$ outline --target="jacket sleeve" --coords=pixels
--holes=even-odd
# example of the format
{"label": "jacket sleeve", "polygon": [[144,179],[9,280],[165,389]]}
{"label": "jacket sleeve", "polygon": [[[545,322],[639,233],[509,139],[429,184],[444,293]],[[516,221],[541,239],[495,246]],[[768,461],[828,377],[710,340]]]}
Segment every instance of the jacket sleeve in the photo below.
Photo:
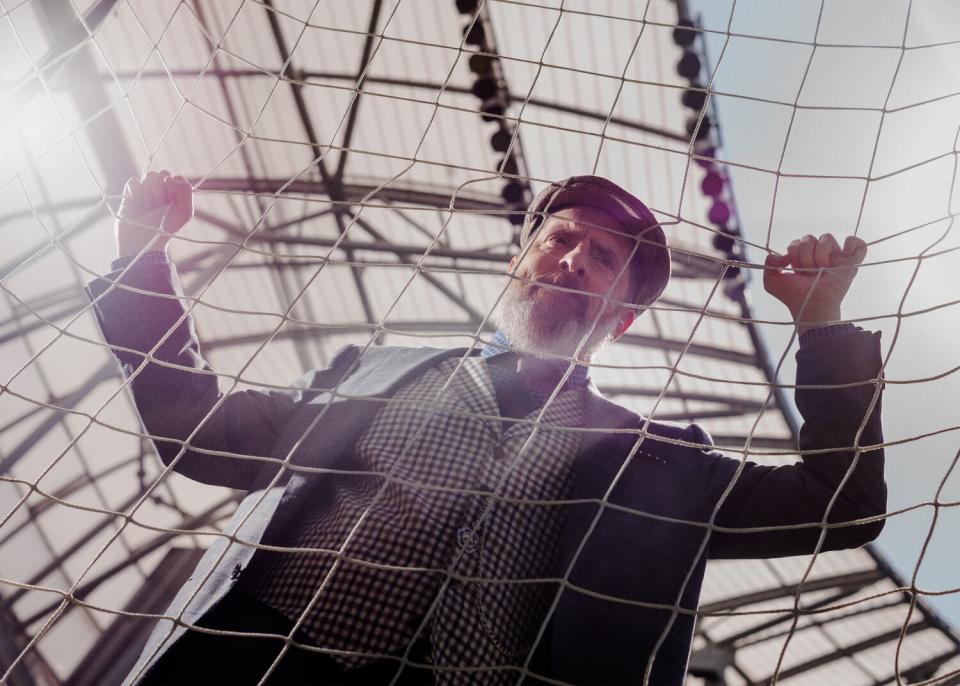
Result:
{"label": "jacket sleeve", "polygon": [[[342,350],[327,369],[312,372],[286,391],[243,390],[225,395],[219,389],[218,378],[203,358],[191,316],[185,313],[185,302],[174,265],[161,263],[134,263],[123,273],[116,271],[90,283],[85,289],[103,336],[119,362],[125,379],[132,377],[129,388],[146,432],[150,435],[165,465],[175,460],[174,470],[190,478],[208,484],[246,490],[265,463],[259,458],[270,456],[281,429],[300,405],[309,400],[312,388],[330,388],[346,369],[349,347]],[[182,450],[189,438],[189,449]]]}
{"label": "jacket sleeve", "polygon": [[[883,515],[887,509],[883,449],[871,447],[883,444],[880,396],[882,390],[880,334],[857,331],[806,344],[797,353],[797,388],[794,396],[803,421],[798,440],[803,462],[785,466],[766,466],[747,461],[738,476],[739,461],[713,452],[707,453],[710,482],[725,486],[735,479],[717,514],[715,525],[733,529],[811,525],[799,528],[756,532],[712,531],[709,556],[713,558],[774,557],[812,553],[822,532],[821,524],[829,506],[829,525],[822,550],[833,550],[860,546],[878,537],[885,520],[848,525],[842,523]],[[866,416],[867,420],[856,444],[867,450],[853,450],[857,433]],[[874,394],[878,398],[870,411]]]}

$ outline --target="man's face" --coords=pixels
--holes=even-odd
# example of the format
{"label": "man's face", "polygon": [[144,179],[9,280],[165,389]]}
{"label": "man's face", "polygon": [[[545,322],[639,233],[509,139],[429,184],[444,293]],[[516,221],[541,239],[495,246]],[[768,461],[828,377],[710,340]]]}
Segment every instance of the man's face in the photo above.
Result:
{"label": "man's face", "polygon": [[[593,207],[573,207],[559,210],[548,217],[531,239],[523,258],[514,257],[509,264],[514,277],[505,293],[500,314],[500,325],[516,348],[526,351],[571,356],[586,337],[578,357],[586,361],[605,339],[619,337],[634,319],[634,311],[604,300],[625,301],[629,298],[630,261],[635,241],[616,232],[624,230],[612,217]],[[558,290],[541,284],[556,285],[569,290]]]}

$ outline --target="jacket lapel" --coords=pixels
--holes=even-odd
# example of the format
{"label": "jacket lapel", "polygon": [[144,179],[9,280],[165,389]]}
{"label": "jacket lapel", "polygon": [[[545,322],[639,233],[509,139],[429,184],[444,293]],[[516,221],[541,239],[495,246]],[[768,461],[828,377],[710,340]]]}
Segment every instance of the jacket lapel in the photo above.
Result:
{"label": "jacket lapel", "polygon": [[576,466],[572,498],[601,498],[621,467],[625,457],[636,438],[635,434],[623,431],[637,429],[642,418],[603,397],[591,379],[588,389],[584,414],[584,433],[582,437]]}

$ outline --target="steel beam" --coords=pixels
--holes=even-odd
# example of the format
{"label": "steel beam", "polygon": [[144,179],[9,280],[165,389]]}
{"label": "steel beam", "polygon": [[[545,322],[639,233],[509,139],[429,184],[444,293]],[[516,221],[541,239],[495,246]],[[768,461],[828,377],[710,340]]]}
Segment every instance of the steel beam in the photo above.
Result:
{"label": "steel beam", "polygon": [[[312,119],[302,92],[302,84],[290,80],[291,89],[297,111],[310,145],[313,160],[332,201],[339,202],[344,200],[341,167],[335,175],[330,173],[323,158],[324,152],[314,128]],[[264,8],[267,14],[269,25],[280,55],[288,71],[297,73],[271,0],[264,0]],[[368,321],[374,321],[374,316],[368,293],[359,269],[351,266],[351,273],[365,315]],[[335,210],[334,216],[341,235],[346,233],[347,228],[341,213]],[[371,21],[375,26],[379,13],[380,0],[375,0],[376,4],[371,16]],[[349,117],[354,118],[357,112],[356,108],[359,92],[352,103]],[[368,53],[372,38],[368,37],[365,53]],[[348,129],[352,133],[352,118]],[[341,162],[345,159],[341,150]]]}
{"label": "steel beam", "polygon": [[83,120],[93,119],[86,124],[85,128],[106,177],[106,190],[109,195],[119,195],[127,179],[137,173],[137,166],[121,133],[123,129],[112,108],[104,110],[110,103],[95,60],[83,44],[89,36],[85,23],[89,26],[99,26],[116,4],[116,0],[101,0],[86,15],[82,23],[69,0],[35,0],[47,34],[55,45],[72,46],[60,52],[67,55],[75,46],[79,46],[73,54],[65,60],[61,77],[77,106],[79,116]]}
{"label": "steel beam", "polygon": [[[596,121],[607,122],[608,113],[535,97],[525,99],[529,106],[570,114]],[[688,134],[613,115],[608,121],[612,124],[686,144],[690,143]],[[438,92],[443,84],[424,80],[375,76],[366,76],[365,83],[395,86]],[[322,88],[322,84],[308,84],[309,79],[351,81],[356,79],[354,74],[326,71],[305,70],[297,72],[304,82],[303,86]],[[250,78],[254,77],[277,78],[276,71],[252,69],[234,69],[219,72],[208,70],[205,75],[223,78]],[[151,78],[170,79],[166,70],[146,70],[141,73],[124,71],[117,72],[118,79]],[[169,73],[175,77],[200,77],[199,70],[191,69],[172,69]],[[473,95],[470,88],[448,84],[444,91],[466,95]],[[524,120],[523,125],[538,127],[537,122]],[[514,121],[507,116],[507,121]]]}
{"label": "steel beam", "polygon": [[[754,604],[782,598],[794,595],[797,590],[797,585],[783,585],[728,598],[712,603],[701,605],[698,611],[702,614],[709,614],[727,611]],[[880,570],[875,568],[867,570],[838,575],[811,580],[804,583],[802,589],[804,593],[834,588],[845,588],[853,586],[864,587],[883,579],[886,575]]]}
{"label": "steel beam", "polygon": [[[197,210],[196,217],[249,242],[280,242],[292,244],[332,247],[335,243],[346,251],[359,249],[421,255],[426,251],[427,246],[397,244],[390,241],[362,242],[345,241],[307,236],[274,236],[262,232],[250,237],[230,222],[210,213]],[[680,279],[716,279],[720,272],[720,264],[703,255],[681,253],[673,251],[674,267],[671,278]],[[272,194],[279,191],[286,183],[282,180],[211,179],[201,187],[210,190],[236,192],[248,191],[259,187],[262,192]],[[507,262],[513,256],[509,253],[492,253],[486,250],[474,250],[464,251],[438,247],[431,250],[431,255],[488,261]],[[441,204],[432,206],[438,209],[445,209],[451,195],[411,189],[410,202],[429,205],[430,200],[439,200]],[[282,192],[328,195],[325,184],[313,181],[296,181]],[[390,201],[402,200],[405,190],[387,187],[384,191],[391,191],[383,198]],[[349,185],[360,191],[356,196],[358,206],[360,198],[378,186]],[[483,209],[479,205],[469,208],[458,205],[459,209]],[[502,209],[502,204],[498,204],[487,206]]]}
{"label": "steel beam", "polygon": [[[5,474],[57,425],[62,421],[61,412],[51,410],[50,414],[12,449],[7,454],[0,462],[0,474]],[[114,360],[110,360],[98,369],[93,370],[81,386],[74,391],[59,398],[62,407],[73,407],[97,387],[101,383],[112,377],[116,374],[116,366]]]}
{"label": "steel beam", "polygon": [[[796,440],[793,436],[785,437],[766,436],[754,434],[750,436],[750,445],[752,449],[767,449],[771,450],[792,452],[797,450]],[[747,435],[743,434],[725,434],[713,433],[712,435],[715,445],[723,447],[730,447],[734,450],[736,446],[742,446],[746,445]]]}
{"label": "steel beam", "polygon": [[[164,545],[181,533],[163,533],[132,551],[128,556],[85,582],[75,591],[74,596],[81,600],[85,598],[100,585]],[[186,530],[198,529],[211,523],[219,510],[231,503],[235,503],[238,499],[231,495],[218,501],[199,514],[180,523],[178,528]],[[59,596],[56,600],[34,611],[28,616],[22,620],[25,626],[43,618],[58,607],[63,601]],[[69,603],[67,611],[77,606],[73,603]]]}
{"label": "steel beam", "polygon": [[[720,347],[698,344],[688,346],[685,340],[664,339],[637,335],[625,335],[619,340],[624,344],[673,350],[687,349],[687,354],[703,356],[753,366],[752,356],[732,352]],[[393,333],[409,333],[413,334],[430,333],[456,335],[471,335],[476,332],[477,322],[467,321],[439,321],[435,321],[386,323]],[[293,330],[281,330],[274,335],[273,339],[308,338],[321,338],[328,335],[354,334],[373,331],[377,325],[370,323],[339,323],[337,324],[321,324]],[[246,344],[263,339],[268,334],[263,331],[249,334],[211,340],[204,343],[207,349]],[[490,332],[494,330],[492,322],[488,322],[484,330]]]}
{"label": "steel beam", "polygon": [[[712,644],[733,649],[740,647],[738,642],[753,635],[759,635],[781,624],[791,621],[793,617],[793,613],[786,613],[726,637],[721,640],[714,640],[703,634],[704,638]],[[836,593],[826,597],[819,601],[803,606],[805,611],[815,610],[829,606],[853,595],[863,587],[858,584],[854,584]],[[897,605],[901,602],[896,601],[884,606]]]}
{"label": "steel beam", "polygon": [[[898,639],[901,634],[901,626],[891,630],[846,646],[838,646],[835,650],[780,671],[777,675],[777,681],[784,681],[842,658],[854,657],[857,653],[866,651],[888,642]],[[921,620],[907,627],[905,634],[909,635],[930,627],[925,621]],[[765,684],[774,683],[772,674],[767,677],[753,682],[757,684]]]}
{"label": "steel beam", "polygon": [[[338,197],[336,202],[326,204],[358,205],[367,195],[376,190],[375,199],[382,202],[402,202],[434,208],[448,209],[454,194],[453,189],[431,188],[422,184],[410,185],[392,183],[378,190],[380,183],[345,182],[341,184],[342,195],[330,182],[305,179],[267,178],[209,177],[199,184],[199,190],[205,191],[243,193],[319,195],[329,198]],[[491,212],[504,212],[504,203],[499,197],[460,192],[456,194],[454,209]]]}
{"label": "steel beam", "polygon": [[[911,684],[926,681],[933,678],[941,666],[950,660],[960,655],[960,649],[953,648],[934,657],[902,670],[899,674],[895,673],[885,678],[877,679],[871,686],[886,686],[890,684]],[[960,675],[955,675],[951,678],[936,682],[937,686],[952,686],[960,682]]]}
{"label": "steel beam", "polygon": [[347,159],[362,96],[362,88],[367,75],[368,64],[370,60],[376,29],[382,9],[382,0],[373,0],[367,32],[358,68],[354,80],[355,96],[351,103],[350,109],[341,143],[341,149],[334,175],[339,180],[343,179]]}

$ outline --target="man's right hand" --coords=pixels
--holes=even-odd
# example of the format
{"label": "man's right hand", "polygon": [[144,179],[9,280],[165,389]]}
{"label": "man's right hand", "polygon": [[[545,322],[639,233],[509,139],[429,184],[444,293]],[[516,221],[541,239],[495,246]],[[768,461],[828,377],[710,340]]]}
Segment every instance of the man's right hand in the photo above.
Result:
{"label": "man's right hand", "polygon": [[150,171],[142,179],[130,178],[125,186],[115,226],[115,233],[118,258],[138,254],[146,248],[152,251],[164,251],[171,236],[179,231],[193,215],[192,186],[183,176],[172,176],[168,171],[154,172]]}

